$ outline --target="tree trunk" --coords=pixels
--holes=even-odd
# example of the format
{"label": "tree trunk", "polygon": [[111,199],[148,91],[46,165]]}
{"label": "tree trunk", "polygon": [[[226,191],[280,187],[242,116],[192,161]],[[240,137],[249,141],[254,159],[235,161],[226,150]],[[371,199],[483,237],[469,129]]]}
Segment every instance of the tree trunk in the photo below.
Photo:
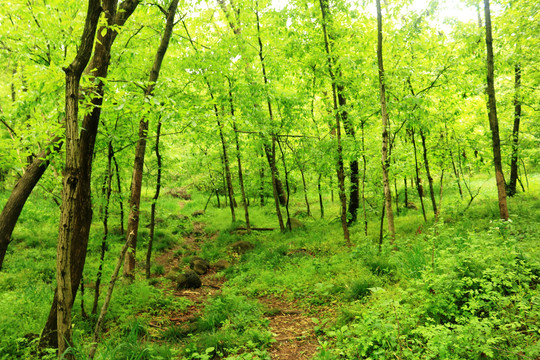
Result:
{"label": "tree trunk", "polygon": [[[276,139],[274,133],[272,136],[272,148],[265,141],[264,148],[270,168],[272,178],[273,192],[277,216],[281,231],[285,231],[285,226],[284,226],[281,212],[280,205],[286,205],[287,199],[284,193],[282,184],[278,176],[275,160],[275,145]],[[267,92],[269,85],[263,53],[263,46],[260,34],[260,20],[258,11],[258,7],[255,12],[257,23],[257,35],[259,48],[258,53],[262,68],[263,77],[267,99],[267,103],[270,122],[273,123],[274,119],[273,115],[272,104],[269,96]]]}
{"label": "tree trunk", "polygon": [[290,189],[288,178],[288,174],[284,153],[280,142],[278,138],[277,142],[280,150],[283,165],[285,176],[286,187],[287,193],[287,201],[285,206],[287,218],[287,222],[286,222],[288,230],[291,231],[292,227],[289,209]]}
{"label": "tree trunk", "polygon": [[319,174],[318,179],[318,193],[320,209],[320,216],[322,220],[324,217],[324,209],[322,193],[321,186],[321,182],[322,174]]}
{"label": "tree trunk", "polygon": [[[79,143],[80,169],[80,174],[77,185],[77,210],[73,225],[73,238],[78,240],[72,243],[71,252],[71,260],[72,302],[73,302],[81,279],[86,257],[88,239],[92,217],[91,186],[90,186],[95,143],[104,95],[104,84],[100,79],[107,77],[110,58],[110,50],[118,33],[112,29],[103,34],[102,29],[123,26],[138,5],[140,0],[125,0],[116,11],[117,0],[107,0],[101,2],[108,25],[98,31],[93,57],[87,69],[92,71],[94,78],[94,87],[91,91],[97,95],[92,98],[92,111],[85,116],[83,120]],[[57,324],[56,326],[58,293],[56,290],[47,320],[41,336],[39,348],[57,347]]]}
{"label": "tree trunk", "polygon": [[512,136],[512,150],[511,165],[510,180],[507,189],[508,196],[514,196],[517,191],[516,189],[518,177],[519,144],[519,130],[522,110],[521,107],[521,96],[520,92],[521,84],[521,65],[516,63],[514,71],[514,122]]}
{"label": "tree trunk", "polygon": [[423,189],[421,185],[421,180],[419,176],[419,169],[417,157],[417,152],[415,138],[415,134],[414,130],[411,130],[411,137],[413,146],[415,162],[415,169],[416,179],[415,177],[416,186],[420,201],[423,215],[425,222],[427,222],[427,218],[424,204],[423,199]]}
{"label": "tree trunk", "polygon": [[162,166],[162,157],[159,150],[160,139],[162,123],[160,118],[157,125],[156,134],[155,152],[157,161],[157,168],[156,190],[152,200],[151,209],[151,213],[150,230],[148,247],[146,257],[146,264],[145,268],[146,272],[146,278],[150,280],[151,272],[151,262],[152,250],[155,234],[155,221],[156,209],[157,201],[159,197],[161,188]]}
{"label": "tree trunk", "polygon": [[[146,145],[146,139],[148,127],[148,120],[143,117],[140,121],[139,128],[139,139],[136,146],[131,189],[130,208],[130,213],[128,221],[127,235],[132,237],[130,244],[130,250],[127,254],[123,271],[123,276],[133,280],[135,266],[137,237],[139,222],[139,211],[143,173],[143,169]],[[163,60],[167,51],[175,22],[174,20],[178,3],[179,0],[173,0],[168,9],[166,16],[166,25],[155,58],[149,77],[149,84],[146,88],[144,94],[145,99],[152,97],[154,88],[159,76]]]}
{"label": "tree trunk", "polygon": [[89,0],[86,20],[80,47],[74,60],[64,71],[66,78],[65,101],[66,158],[63,183],[61,213],[58,236],[56,277],[57,283],[57,336],[59,357],[63,356],[68,359],[74,359],[73,354],[66,353],[72,342],[71,313],[74,295],[72,291],[71,266],[71,247],[75,239],[74,228],[78,201],[85,200],[77,198],[77,189],[82,165],[79,161],[79,126],[78,111],[79,87],[82,74],[91,57],[98,21],[101,13],[100,0]]}
{"label": "tree trunk", "polygon": [[346,243],[349,247],[351,245],[347,219],[347,201],[345,191],[345,175],[343,159],[343,155],[341,133],[341,112],[339,111],[337,86],[336,81],[336,77],[334,73],[334,60],[331,52],[330,47],[327,29],[327,25],[328,0],[320,0],[321,13],[322,17],[322,25],[325,48],[327,56],[327,63],[332,85],[333,102],[336,122],[337,159],[337,173],[339,189],[339,195],[341,206],[341,223]]}
{"label": "tree trunk", "polygon": [[361,123],[362,140],[361,138],[362,144],[362,159],[363,163],[362,178],[362,205],[364,221],[364,233],[367,237],[368,231],[368,224],[366,206],[365,190],[365,186],[367,167],[367,161],[365,153],[365,137],[364,128],[365,122]]}
{"label": "tree trunk", "polygon": [[383,131],[382,136],[382,164],[383,180],[388,228],[390,235],[390,240],[393,245],[395,236],[394,218],[392,208],[392,197],[390,189],[388,170],[389,170],[388,148],[389,142],[389,133],[388,135],[389,120],[386,105],[385,75],[383,63],[383,51],[382,22],[381,5],[380,0],[376,0],[377,10],[378,38],[377,54],[378,62],[378,74],[380,89],[380,99]]}
{"label": "tree trunk", "polygon": [[426,174],[428,178],[429,187],[430,191],[430,195],[435,218],[439,217],[438,216],[438,211],[435,197],[433,183],[433,179],[431,175],[430,170],[427,153],[426,140],[425,136],[422,130],[420,130],[420,134],[422,141],[423,150],[424,164],[426,170]]}
{"label": "tree trunk", "polygon": [[230,108],[232,120],[234,134],[235,136],[236,152],[238,167],[238,174],[239,182],[241,190],[242,201],[243,205],[247,231],[250,232],[251,230],[249,215],[248,203],[246,197],[243,175],[239,137],[237,129],[232,91],[232,84],[229,78],[228,80],[229,88],[229,94]]}
{"label": "tree trunk", "polygon": [[100,293],[100,288],[105,255],[107,247],[108,229],[109,206],[112,189],[112,179],[113,175],[112,171],[112,158],[114,153],[111,140],[108,144],[108,154],[107,173],[103,187],[103,192],[105,196],[105,201],[103,213],[103,222],[104,232],[100,252],[100,262],[96,278],[93,306],[91,313],[95,315],[97,311]]}
{"label": "tree trunk", "polygon": [[498,195],[498,201],[501,219],[508,220],[509,216],[506,197],[506,193],[504,175],[502,169],[502,164],[500,146],[499,130],[497,114],[494,81],[494,64],[492,31],[491,26],[490,5],[489,0],[484,0],[485,9],[486,37],[487,61],[487,82],[488,104],[488,114],[491,132],[492,134],[492,144],[495,173]]}
{"label": "tree trunk", "polygon": [[11,239],[12,234],[25,203],[34,188],[49,165],[48,157],[53,153],[59,151],[63,144],[60,136],[56,136],[49,144],[38,156],[34,157],[33,161],[26,169],[23,175],[17,182],[4,207],[0,216],[0,271],[1,271],[6,252]]}

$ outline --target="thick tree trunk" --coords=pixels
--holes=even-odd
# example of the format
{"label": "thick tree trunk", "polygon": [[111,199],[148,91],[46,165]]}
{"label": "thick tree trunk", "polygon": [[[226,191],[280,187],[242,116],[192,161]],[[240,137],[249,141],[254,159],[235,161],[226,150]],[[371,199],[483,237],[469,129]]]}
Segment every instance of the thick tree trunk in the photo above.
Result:
{"label": "thick tree trunk", "polygon": [[81,172],[82,165],[79,158],[79,127],[78,110],[79,88],[81,76],[91,57],[98,21],[101,13],[100,0],[89,0],[86,20],[80,47],[74,60],[64,71],[66,78],[65,101],[66,158],[63,183],[61,214],[59,228],[57,252],[57,267],[56,271],[57,289],[57,329],[58,355],[68,359],[74,359],[73,355],[66,352],[72,341],[71,313],[74,295],[72,291],[71,266],[72,244],[75,239],[74,226],[78,202],[87,200],[78,198],[77,188]]}
{"label": "thick tree trunk", "polygon": [[327,29],[327,24],[328,18],[327,14],[329,6],[328,5],[328,0],[320,0],[323,34],[328,67],[332,85],[333,102],[336,122],[337,159],[337,172],[339,191],[339,195],[341,207],[341,222],[345,240],[347,245],[351,245],[347,219],[347,201],[345,191],[345,176],[342,145],[341,132],[341,112],[339,111],[337,86],[336,81],[336,77],[334,73],[334,59],[331,52]]}
{"label": "thick tree trunk", "polygon": [[49,156],[53,153],[59,151],[63,144],[60,137],[56,136],[49,144],[38,156],[34,157],[33,161],[26,169],[22,177],[18,180],[5,205],[0,216],[0,271],[1,271],[6,252],[11,239],[12,234],[25,203],[34,188],[49,165]]}
{"label": "thick tree trunk", "polygon": [[377,54],[378,62],[378,74],[380,89],[380,99],[383,131],[382,136],[382,161],[383,183],[385,199],[385,203],[389,233],[390,233],[390,242],[394,244],[395,234],[394,219],[392,207],[392,197],[390,189],[389,176],[389,161],[388,156],[389,136],[388,131],[389,125],[389,121],[386,104],[385,75],[383,62],[382,31],[382,17],[380,0],[376,0],[377,10],[378,38]]}
{"label": "thick tree trunk", "polygon": [[[139,210],[142,184],[143,172],[146,144],[146,139],[148,127],[148,119],[141,118],[139,126],[139,139],[136,146],[131,189],[130,210],[127,233],[128,239],[131,235],[130,250],[127,254],[123,271],[124,278],[134,279],[134,274],[136,258],[136,249],[139,220]],[[160,73],[162,63],[168,48],[174,25],[174,20],[178,3],[179,0],[173,0],[168,9],[166,16],[166,25],[155,58],[149,77],[149,84],[146,88],[144,94],[145,99],[151,97]]]}
{"label": "thick tree trunk", "polygon": [[[87,69],[96,70],[91,72],[95,78],[96,84],[93,91],[96,95],[92,101],[92,111],[86,115],[83,121],[79,145],[81,172],[77,186],[78,200],[76,217],[73,226],[74,239],[78,240],[73,243],[71,249],[71,275],[73,298],[73,302],[81,279],[85,261],[90,227],[92,216],[91,189],[90,185],[95,142],[104,95],[104,84],[98,79],[107,77],[111,48],[118,33],[111,30],[107,31],[103,37],[101,29],[98,33],[94,51],[94,55]],[[125,0],[116,10],[117,0],[105,0],[102,5],[109,27],[113,26],[120,27],[124,25],[139,3],[139,0]],[[57,309],[57,292],[55,292],[49,315],[41,336],[39,348],[57,347],[57,331],[56,327]]]}
{"label": "thick tree trunk", "polygon": [[422,130],[420,130],[420,134],[422,142],[423,151],[424,165],[426,170],[426,174],[428,178],[429,187],[430,191],[430,195],[435,218],[439,217],[438,216],[438,211],[435,197],[433,183],[433,179],[431,175],[428,159],[427,151],[426,140],[425,136]]}
{"label": "thick tree trunk", "polygon": [[517,191],[516,189],[518,177],[519,144],[519,130],[522,110],[521,107],[521,96],[520,92],[521,84],[521,65],[516,63],[514,71],[514,122],[512,136],[512,152],[511,163],[510,180],[507,189],[508,196],[514,196]]}
{"label": "thick tree trunk", "polygon": [[497,114],[494,80],[494,64],[492,31],[491,26],[490,5],[489,0],[484,0],[485,9],[486,37],[487,63],[487,83],[488,105],[488,114],[492,138],[492,144],[495,173],[498,195],[498,201],[501,219],[508,220],[509,216],[506,197],[506,193],[504,175],[502,169],[502,164],[500,146],[499,130]]}

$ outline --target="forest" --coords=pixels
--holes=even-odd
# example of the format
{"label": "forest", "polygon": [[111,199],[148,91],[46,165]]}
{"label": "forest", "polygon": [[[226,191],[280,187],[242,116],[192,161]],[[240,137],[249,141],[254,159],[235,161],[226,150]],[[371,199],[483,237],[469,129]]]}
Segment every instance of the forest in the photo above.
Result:
{"label": "forest", "polygon": [[0,359],[201,359],[318,359],[540,359],[540,2],[524,0],[85,0],[8,0],[0,4]]}

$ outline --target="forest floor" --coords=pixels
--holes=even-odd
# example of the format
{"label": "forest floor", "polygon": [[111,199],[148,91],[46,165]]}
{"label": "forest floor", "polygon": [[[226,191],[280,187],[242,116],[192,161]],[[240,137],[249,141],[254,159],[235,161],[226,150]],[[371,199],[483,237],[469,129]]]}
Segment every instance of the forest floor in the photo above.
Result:
{"label": "forest floor", "polygon": [[[265,317],[269,322],[269,327],[274,340],[268,352],[273,360],[296,360],[311,359],[316,353],[319,345],[315,331],[315,323],[313,319],[313,309],[305,309],[295,301],[287,301],[278,297],[269,295],[259,297],[258,301],[266,308]],[[164,290],[168,293],[188,300],[193,304],[186,309],[178,312],[174,311],[169,314],[169,322],[177,326],[183,327],[185,331],[190,331],[190,324],[194,323],[201,313],[205,305],[211,297],[220,294],[222,287],[226,281],[225,277],[220,275],[212,266],[207,273],[200,276],[202,283],[201,288],[176,290],[171,282],[170,287]],[[183,236],[183,243],[178,245],[156,257],[156,264],[163,266],[166,275],[183,267],[188,268],[177,255],[178,250],[188,248],[195,254],[199,254],[202,246],[205,242],[212,241],[218,237],[219,233],[208,233],[204,232],[205,224],[198,221],[193,221],[193,230]],[[318,314],[331,312],[331,308],[319,306],[316,310]],[[162,316],[154,321],[156,327],[163,321]]]}

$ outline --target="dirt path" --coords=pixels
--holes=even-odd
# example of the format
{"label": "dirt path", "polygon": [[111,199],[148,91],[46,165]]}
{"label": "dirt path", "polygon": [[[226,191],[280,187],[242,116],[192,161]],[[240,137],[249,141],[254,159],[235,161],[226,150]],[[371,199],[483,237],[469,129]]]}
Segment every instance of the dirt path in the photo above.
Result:
{"label": "dirt path", "polygon": [[314,330],[314,323],[309,315],[294,302],[287,302],[278,298],[266,297],[258,300],[268,308],[268,315],[266,316],[270,322],[270,329],[276,341],[269,350],[272,359],[287,360],[311,359],[316,354],[318,346],[317,337]]}
{"label": "dirt path", "polygon": [[[259,299],[262,305],[267,308],[266,317],[270,323],[269,327],[276,341],[268,350],[272,359],[281,360],[297,360],[312,359],[316,353],[319,345],[314,329],[315,325],[311,317],[299,304],[273,297],[264,297]],[[184,310],[171,312],[167,316],[169,324],[182,327],[187,333],[201,312],[209,298],[219,294],[226,279],[211,268],[207,274],[201,276],[202,286],[196,289],[177,290],[173,288],[167,289],[168,293],[174,296],[186,298],[193,304]],[[194,222],[192,231],[188,234],[184,235],[182,243],[157,257],[156,264],[162,265],[166,274],[188,267],[182,260],[182,256],[177,255],[179,251],[188,251],[195,255],[199,253],[203,242],[215,239],[219,234],[207,234],[204,230],[205,224],[198,222]]]}

